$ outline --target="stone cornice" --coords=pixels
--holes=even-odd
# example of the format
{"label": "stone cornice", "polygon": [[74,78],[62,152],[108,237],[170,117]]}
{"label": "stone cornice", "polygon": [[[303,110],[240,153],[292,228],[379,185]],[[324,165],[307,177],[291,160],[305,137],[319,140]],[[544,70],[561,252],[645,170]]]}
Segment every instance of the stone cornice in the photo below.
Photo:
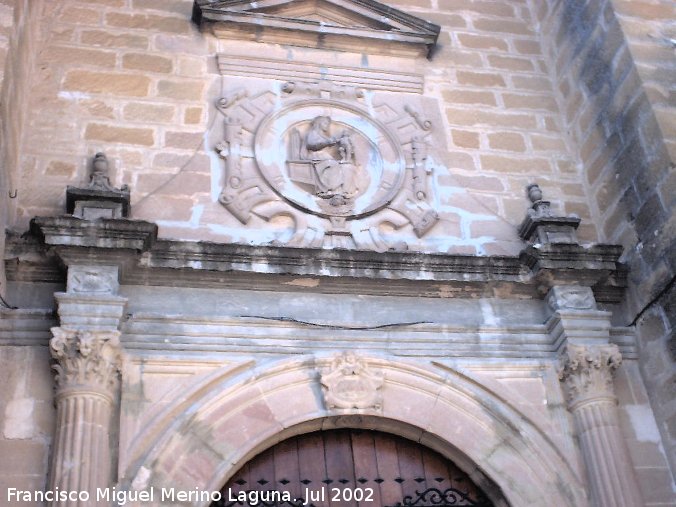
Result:
{"label": "stone cornice", "polygon": [[489,257],[412,252],[383,252],[352,250],[299,248],[161,240],[156,240],[157,226],[147,222],[122,219],[82,220],[70,217],[43,217],[32,220],[32,240],[9,235],[7,239],[6,258],[9,279],[33,282],[59,280],[57,269],[63,271],[59,264],[115,265],[120,268],[120,284],[146,284],[191,287],[254,287],[259,290],[276,290],[282,282],[294,290],[310,289],[322,285],[322,291],[438,297],[499,297],[540,298],[554,285],[574,285],[592,288],[598,302],[619,303],[625,284],[626,269],[619,261],[622,247],[615,245],[595,245],[587,248],[577,245],[559,244],[525,248],[519,257],[495,256]]}
{"label": "stone cornice", "polygon": [[123,249],[144,251],[149,249],[157,236],[157,225],[149,222],[120,219],[102,219],[94,221],[85,220],[69,216],[60,216],[58,217],[36,217],[31,222],[30,230],[37,237],[50,246],[95,247],[101,249]]}
{"label": "stone cornice", "polygon": [[369,53],[411,56],[428,55],[438,38],[441,27],[373,0],[324,0],[320,2],[293,2],[263,0],[254,3],[237,0],[196,0],[193,9],[193,21],[204,29],[209,29],[218,37],[240,39],[364,53],[366,47]]}

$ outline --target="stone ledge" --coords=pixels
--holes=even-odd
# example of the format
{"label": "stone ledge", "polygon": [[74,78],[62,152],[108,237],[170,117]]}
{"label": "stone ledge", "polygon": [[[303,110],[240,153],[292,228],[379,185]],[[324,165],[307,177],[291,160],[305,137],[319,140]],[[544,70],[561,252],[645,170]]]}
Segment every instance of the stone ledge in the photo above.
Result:
{"label": "stone ledge", "polygon": [[92,247],[106,249],[128,249],[142,251],[148,250],[157,236],[157,225],[149,222],[118,219],[101,219],[94,221],[85,220],[69,216],[59,217],[37,217],[31,220],[30,232],[50,246]]}
{"label": "stone ledge", "polygon": [[360,250],[320,249],[161,240],[156,240],[157,226],[153,223],[123,219],[104,219],[90,221],[64,216],[35,218],[31,223],[30,235],[20,238],[10,234],[7,239],[6,258],[10,280],[41,281],[59,279],[54,253],[61,264],[80,263],[117,265],[121,268],[121,283],[129,285],[171,285],[187,287],[219,287],[236,286],[258,290],[278,290],[281,284],[297,290],[315,290],[319,292],[352,293],[466,298],[489,297],[539,299],[554,285],[577,285],[591,287],[600,303],[619,303],[626,283],[626,268],[618,261],[623,249],[617,245],[597,245],[585,247],[575,244],[552,244],[526,247],[519,257],[495,256],[488,257],[412,252],[378,252]]}

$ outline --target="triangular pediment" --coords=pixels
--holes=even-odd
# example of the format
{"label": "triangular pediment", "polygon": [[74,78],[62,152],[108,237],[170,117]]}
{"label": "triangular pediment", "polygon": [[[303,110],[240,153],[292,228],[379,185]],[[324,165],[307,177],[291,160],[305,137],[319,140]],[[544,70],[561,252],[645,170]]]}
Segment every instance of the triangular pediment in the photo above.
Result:
{"label": "triangular pediment", "polygon": [[195,0],[193,19],[204,29],[211,30],[217,37],[248,40],[348,51],[400,55],[427,55],[437,39],[440,28],[434,24],[372,0],[265,0],[252,2],[237,0]]}

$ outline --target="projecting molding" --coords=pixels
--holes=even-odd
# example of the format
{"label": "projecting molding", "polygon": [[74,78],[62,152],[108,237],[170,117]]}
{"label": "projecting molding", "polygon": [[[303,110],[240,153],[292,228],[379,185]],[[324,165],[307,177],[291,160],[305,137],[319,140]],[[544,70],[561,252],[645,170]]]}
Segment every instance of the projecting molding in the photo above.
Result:
{"label": "projecting molding", "polygon": [[438,39],[440,27],[434,24],[372,0],[265,0],[253,2],[238,0],[195,0],[192,19],[204,29],[211,29],[216,37],[347,51],[407,56],[427,55]]}

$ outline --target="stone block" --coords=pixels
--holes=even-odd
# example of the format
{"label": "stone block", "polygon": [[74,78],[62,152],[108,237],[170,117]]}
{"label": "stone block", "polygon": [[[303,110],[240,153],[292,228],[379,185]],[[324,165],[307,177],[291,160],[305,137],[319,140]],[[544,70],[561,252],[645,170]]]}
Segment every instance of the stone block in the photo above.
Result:
{"label": "stone block", "polygon": [[128,53],[123,56],[122,64],[123,68],[159,73],[171,73],[173,68],[173,64],[171,59],[159,56],[135,53]]}
{"label": "stone block", "polygon": [[176,35],[162,34],[157,34],[154,38],[154,46],[158,51],[167,52],[173,54],[188,54],[205,55],[207,50],[208,44],[204,37],[194,36],[196,37],[184,37]]}
{"label": "stone block", "polygon": [[88,113],[92,116],[103,118],[111,119],[115,118],[115,112],[113,107],[105,102],[101,100],[96,100],[93,99],[89,100],[83,100],[79,101],[79,105]]}
{"label": "stone block", "polygon": [[478,49],[490,49],[502,51],[508,51],[508,46],[506,42],[503,38],[462,33],[456,34],[461,45],[467,48]]}
{"label": "stone block", "polygon": [[171,122],[174,118],[175,108],[170,105],[164,105],[144,103],[137,103],[133,102],[125,104],[123,111],[124,118],[127,120],[148,122],[167,123]]}
{"label": "stone block", "polygon": [[477,190],[487,192],[501,192],[505,189],[504,185],[500,179],[496,177],[486,176],[467,176],[456,174],[457,175],[450,176],[448,180],[440,178],[440,182],[444,181],[448,181],[446,184],[455,185],[472,190]]}
{"label": "stone block", "polygon": [[157,92],[158,96],[172,99],[197,101],[201,100],[204,86],[203,81],[181,81],[159,80],[157,87]]}
{"label": "stone block", "polygon": [[89,123],[86,128],[84,138],[88,140],[93,140],[114,143],[120,143],[150,146],[154,145],[154,130],[146,128],[137,128],[119,127],[115,125],[102,124],[98,123]]}
{"label": "stone block", "polygon": [[194,151],[202,146],[204,142],[204,134],[200,132],[179,132],[171,131],[165,133],[164,147],[185,149]]}
{"label": "stone block", "polygon": [[45,174],[51,176],[58,176],[70,179],[73,178],[77,170],[75,164],[58,160],[51,160],[48,164],[45,170]]}
{"label": "stone block", "polygon": [[188,164],[192,156],[186,154],[166,153],[159,153],[154,156],[152,163],[153,167],[170,168],[181,168]]}
{"label": "stone block", "polygon": [[637,479],[643,499],[647,505],[666,505],[673,501],[672,477],[668,467],[660,468],[649,468],[640,468],[636,470]]}
{"label": "stone block", "polygon": [[473,22],[475,29],[492,33],[501,33],[521,35],[534,35],[533,29],[525,22],[517,20],[499,20],[487,18],[477,18]]}
{"label": "stone block", "polygon": [[12,459],[4,459],[0,460],[0,476],[6,477],[10,476],[31,475],[40,475],[45,473],[46,454],[48,450],[45,444],[41,442],[30,440],[8,440],[0,439],[0,456],[6,457],[11,455]]}
{"label": "stone block", "polygon": [[148,37],[142,35],[132,34],[116,34],[101,30],[83,30],[80,35],[80,39],[83,44],[94,46],[102,46],[114,48],[126,48],[147,49],[149,42]]}
{"label": "stone block", "polygon": [[[183,222],[188,223],[191,217],[194,203],[191,198],[181,198],[162,196],[151,195],[138,205],[137,213],[141,213],[144,216],[152,216],[154,220],[165,220]],[[160,229],[164,231],[164,226]]]}
{"label": "stone block", "polygon": [[191,57],[185,56],[183,57],[179,57],[178,64],[178,74],[190,77],[197,77],[205,75],[207,72],[207,62],[204,58],[198,57]]}
{"label": "stone block", "polygon": [[525,143],[522,135],[517,133],[509,132],[502,132],[498,133],[492,133],[487,135],[490,148],[500,150],[504,150],[518,152],[524,152],[526,149]]}
{"label": "stone block", "polygon": [[503,93],[502,96],[505,106],[509,108],[527,109],[546,110],[554,112],[558,112],[558,106],[552,95],[519,94]]}
{"label": "stone block", "polygon": [[516,17],[513,7],[505,3],[494,1],[490,1],[474,0],[470,1],[462,0],[438,0],[438,9],[452,12],[457,11],[468,11],[493,16],[511,18]]}
{"label": "stone block", "polygon": [[126,0],[86,0],[86,3],[89,4],[104,6],[117,8],[121,8],[125,6]]}
{"label": "stone block", "polygon": [[452,128],[451,133],[453,143],[458,147],[478,149],[480,146],[479,133],[469,131],[453,129]]}
{"label": "stone block", "polygon": [[64,82],[63,88],[67,90],[76,91],[139,97],[148,95],[150,84],[150,80],[148,77],[136,74],[126,74],[94,72],[82,70],[75,70],[67,72]]}
{"label": "stone block", "polygon": [[539,151],[548,151],[565,153],[567,148],[562,137],[558,136],[555,137],[551,136],[546,136],[535,134],[530,136],[531,144],[534,150]]}
{"label": "stone block", "polygon": [[137,29],[178,34],[183,34],[190,33],[190,20],[183,18],[144,14],[130,14],[114,12],[106,13],[105,21],[108,26],[118,27],[128,29]]}
{"label": "stone block", "polygon": [[515,241],[519,241],[516,228],[500,220],[474,220],[470,225],[470,233],[472,238],[483,238],[487,237],[494,240]]}
{"label": "stone block", "polygon": [[94,49],[88,49],[57,45],[50,45],[44,52],[42,56],[52,64],[60,64],[73,65],[82,64],[100,67],[114,68],[116,63],[116,54],[113,52]]}
{"label": "stone block", "polygon": [[672,2],[664,2],[650,3],[638,0],[625,1],[617,2],[616,9],[618,14],[622,16],[629,16],[644,20],[665,20],[672,21],[676,16],[676,9]]}
{"label": "stone block", "polygon": [[452,108],[446,108],[446,113],[448,120],[449,126],[473,126],[482,125],[492,127],[507,127],[515,129],[524,129],[531,130],[537,128],[537,120],[533,114],[506,113],[498,110],[492,111],[486,111],[479,108],[466,109]]}
{"label": "stone block", "polygon": [[145,9],[163,11],[181,15],[188,18],[192,15],[192,2],[184,0],[132,0],[132,7],[136,9]]}
{"label": "stone block", "polygon": [[667,213],[657,195],[652,195],[641,207],[636,217],[635,224],[639,238],[648,241],[656,236],[661,232],[662,226],[667,220]]}
{"label": "stone block", "polygon": [[457,79],[459,84],[466,85],[484,87],[505,87],[506,85],[505,81],[502,75],[494,73],[482,72],[475,72],[458,70],[456,73]]}
{"label": "stone block", "polygon": [[65,7],[59,16],[61,22],[77,24],[78,25],[99,25],[101,18],[101,12],[100,10],[88,8],[71,6],[65,6]]}
{"label": "stone block", "polygon": [[474,69],[477,68],[481,68],[483,65],[481,54],[475,51],[465,51],[454,48],[451,48],[447,55],[448,64],[453,67],[466,67]]}
{"label": "stone block", "polygon": [[672,165],[671,169],[663,180],[658,185],[658,191],[663,205],[665,209],[672,209],[676,208],[676,171],[674,165]]}
{"label": "stone block", "polygon": [[499,215],[499,208],[498,199],[493,196],[484,194],[464,192],[466,193],[454,193],[443,199],[442,203],[462,210],[469,213],[484,215],[488,214],[495,215]]}
{"label": "stone block", "polygon": [[530,76],[514,75],[512,78],[513,87],[517,89],[528,90],[542,92],[547,92],[551,93],[554,90],[551,82],[547,77],[539,76]]}
{"label": "stone block", "polygon": [[482,170],[509,173],[522,173],[526,172],[536,174],[544,174],[551,173],[552,169],[549,160],[541,158],[517,158],[500,155],[482,155],[480,156]]}
{"label": "stone block", "polygon": [[490,66],[497,69],[503,69],[513,71],[534,71],[535,68],[531,60],[517,57],[493,55],[488,55],[488,61]]}
{"label": "stone block", "polygon": [[185,109],[184,116],[184,124],[198,124],[202,122],[202,118],[203,108],[199,107],[190,107]]}
{"label": "stone block", "polygon": [[[439,10],[432,10],[425,13],[424,17],[425,19],[443,27],[454,28],[463,28],[467,27],[467,22],[465,18],[462,14],[451,14],[442,12]],[[409,0],[397,0],[397,2],[406,2]],[[427,2],[430,0],[417,0]]]}
{"label": "stone block", "polygon": [[480,104],[494,106],[497,104],[493,93],[488,91],[464,90],[443,90],[442,95],[447,104]]}
{"label": "stone block", "polygon": [[524,40],[518,39],[514,41],[514,47],[519,53],[531,55],[540,55],[542,52],[541,47],[539,42],[535,40]]}

